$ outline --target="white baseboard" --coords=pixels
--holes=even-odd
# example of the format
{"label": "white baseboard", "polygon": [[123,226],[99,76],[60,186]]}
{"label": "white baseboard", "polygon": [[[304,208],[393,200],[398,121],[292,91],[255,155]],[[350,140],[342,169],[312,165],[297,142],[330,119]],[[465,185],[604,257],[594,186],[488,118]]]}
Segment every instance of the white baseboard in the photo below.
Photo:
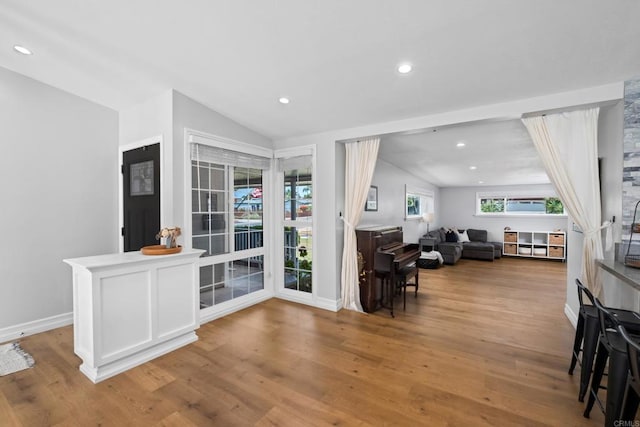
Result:
{"label": "white baseboard", "polygon": [[565,304],[564,312],[566,316],[570,321],[575,329],[576,327],[577,329],[577,322],[578,318],[576,313],[574,313],[570,306],[567,304]]}
{"label": "white baseboard", "polygon": [[327,310],[335,312],[339,311],[342,307],[342,302],[341,298],[337,300],[333,300],[331,299],[318,297],[316,300],[316,307]]}
{"label": "white baseboard", "polygon": [[20,324],[0,329],[0,343],[17,339],[26,336],[32,335],[73,324],[73,312],[62,314]]}
{"label": "white baseboard", "polygon": [[342,307],[342,303],[341,299],[335,300],[319,297],[314,298],[310,298],[310,295],[304,295],[306,294],[299,295],[295,292],[282,292],[275,295],[275,297],[281,299],[322,309],[330,311],[335,312],[339,311]]}
{"label": "white baseboard", "polygon": [[[0,343],[6,342],[73,324],[73,312],[61,314],[0,329]],[[249,298],[240,305],[236,305],[228,307],[223,307],[209,313],[201,313],[200,324],[206,323],[251,306],[274,297],[273,293],[269,292],[260,293],[256,293],[255,298]],[[288,295],[278,295],[279,298],[311,306],[330,311],[336,312],[342,309],[342,299],[334,300],[326,298],[316,298],[315,302],[307,299],[291,297]]]}

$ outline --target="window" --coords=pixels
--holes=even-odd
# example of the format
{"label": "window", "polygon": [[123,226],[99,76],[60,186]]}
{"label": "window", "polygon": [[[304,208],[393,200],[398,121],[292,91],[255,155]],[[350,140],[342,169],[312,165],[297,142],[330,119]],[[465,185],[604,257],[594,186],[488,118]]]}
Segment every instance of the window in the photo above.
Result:
{"label": "window", "polygon": [[426,190],[419,189],[406,186],[405,189],[405,219],[421,219],[424,215],[435,212],[434,205],[434,197],[433,192]]}
{"label": "window", "polygon": [[550,195],[530,194],[505,194],[501,195],[482,193],[477,193],[477,215],[565,215],[563,204],[559,198]]}
{"label": "window", "polygon": [[271,162],[269,158],[223,148],[205,143],[190,143],[191,157],[191,247],[206,250],[200,260],[200,307],[205,309],[264,289],[264,272],[265,258],[263,229],[264,211],[263,196],[266,178]]}

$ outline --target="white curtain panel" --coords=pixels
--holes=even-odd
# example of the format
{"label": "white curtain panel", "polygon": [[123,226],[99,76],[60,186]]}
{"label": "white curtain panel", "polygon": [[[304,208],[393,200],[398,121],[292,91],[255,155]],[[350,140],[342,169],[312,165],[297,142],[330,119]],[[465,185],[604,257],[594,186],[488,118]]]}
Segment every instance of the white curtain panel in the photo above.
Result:
{"label": "white curtain panel", "polygon": [[601,224],[601,213],[597,145],[597,127],[599,108],[522,119],[532,138],[549,177],[566,210],[584,234],[581,279],[591,291],[602,300],[602,286],[595,260],[603,258],[601,230],[609,225],[609,223]]}
{"label": "white curtain panel", "polygon": [[345,144],[346,150],[345,183],[345,210],[343,220],[345,225],[344,232],[344,242],[341,277],[341,295],[343,307],[349,309],[361,312],[363,311],[360,301],[359,282],[359,275],[357,261],[357,243],[355,229],[360,221],[375,168],[380,142],[380,138],[371,138],[364,140]]}

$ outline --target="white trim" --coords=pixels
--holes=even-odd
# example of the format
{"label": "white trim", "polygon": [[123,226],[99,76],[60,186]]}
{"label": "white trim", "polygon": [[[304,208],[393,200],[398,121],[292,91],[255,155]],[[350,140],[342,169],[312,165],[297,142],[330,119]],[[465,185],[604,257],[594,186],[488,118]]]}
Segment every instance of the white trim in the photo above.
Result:
{"label": "white trim", "polygon": [[576,327],[577,329],[577,322],[578,318],[571,308],[568,303],[566,303],[564,308],[564,312],[566,316],[569,320],[575,329]]}
{"label": "white trim", "polygon": [[0,343],[43,332],[55,329],[73,324],[73,312],[69,312],[49,317],[27,322],[20,324],[0,329]]}
{"label": "white trim", "polygon": [[119,222],[117,232],[119,243],[119,252],[124,252],[124,237],[121,230],[124,226],[123,212],[124,206],[123,178],[122,167],[124,162],[123,158],[124,152],[157,143],[160,144],[160,225],[165,224],[165,214],[163,206],[163,200],[165,200],[165,177],[164,150],[163,135],[158,135],[149,138],[125,144],[118,147],[118,207],[119,211],[118,214]]}
{"label": "white trim", "polygon": [[[264,193],[269,197],[266,201],[263,197],[263,247],[228,253],[201,258],[198,264],[201,267],[256,256],[263,256],[263,290],[208,307],[200,310],[200,320],[201,324],[243,309],[273,297],[273,252],[271,235],[273,228],[270,224],[274,218],[270,212],[274,207],[270,201],[273,197],[273,172],[274,167],[273,160],[269,170],[263,170],[263,185]],[[191,249],[193,240],[192,227],[192,210],[191,143],[196,143],[273,159],[273,150],[188,128],[185,128],[183,141],[184,159],[184,215],[185,221],[183,231],[185,248]],[[231,198],[228,202],[233,208],[233,202]],[[233,217],[233,211],[231,207],[229,216]],[[232,218],[227,223],[233,224]]]}
{"label": "white trim", "polygon": [[[193,129],[185,128],[185,141],[188,149],[189,143],[199,143],[213,146],[232,151],[237,151],[271,159],[273,156],[273,150],[231,139],[199,131]],[[212,139],[216,144],[211,144]],[[186,157],[189,159],[190,155]]]}
{"label": "white trim", "polygon": [[507,214],[491,213],[477,213],[472,215],[475,216],[485,218],[489,217],[502,218],[508,217],[509,218],[536,218],[543,219],[568,218],[568,215],[564,214],[530,214],[532,213],[523,214],[505,213]]}
{"label": "white trim", "polygon": [[342,309],[342,299],[334,300],[327,298],[317,297],[315,306],[322,309],[334,312],[336,312]]}
{"label": "white trim", "polygon": [[316,306],[314,296],[310,293],[290,289],[284,288],[277,292],[276,291],[275,297],[281,299],[311,306]]}
{"label": "white trim", "polygon": [[333,312],[336,312],[342,309],[342,300],[332,300],[327,298],[317,297],[313,298],[311,294],[306,294],[302,292],[294,291],[285,288],[285,292],[281,292],[275,295],[275,298],[309,306]]}
{"label": "white trim", "polygon": [[[266,290],[258,291],[239,298],[235,299],[200,310],[200,325],[228,315],[265,301],[274,297],[273,292]],[[229,303],[236,302],[233,304],[226,304]]]}
{"label": "white trim", "polygon": [[476,198],[499,197],[514,197],[512,196],[521,197],[558,197],[555,191],[551,190],[523,190],[525,191],[511,190],[502,191],[496,190],[498,191],[493,191],[483,192],[485,191],[476,192]]}
{"label": "white trim", "polygon": [[274,151],[274,156],[276,159],[283,158],[289,158],[299,156],[310,155],[315,158],[316,148],[316,144],[311,144],[313,145],[308,145],[288,148],[280,149]]}
{"label": "white trim", "polygon": [[[311,221],[285,221],[281,208],[284,204],[284,196],[282,190],[284,183],[282,173],[277,171],[277,167],[272,168],[276,174],[274,199],[276,204],[274,214],[278,215],[273,222],[275,239],[274,244],[278,248],[274,251],[277,255],[273,257],[274,261],[275,279],[274,289],[277,297],[288,300],[314,306],[317,299],[317,261],[318,257],[317,248],[317,235],[317,231],[313,224],[317,222],[318,203],[316,179],[317,165],[316,144],[274,150],[274,160],[299,156],[311,156],[312,160],[312,209]],[[284,262],[284,242],[283,229],[284,225],[298,227],[310,227],[312,231],[312,278],[312,292],[309,294],[284,288],[284,272],[283,268]]]}

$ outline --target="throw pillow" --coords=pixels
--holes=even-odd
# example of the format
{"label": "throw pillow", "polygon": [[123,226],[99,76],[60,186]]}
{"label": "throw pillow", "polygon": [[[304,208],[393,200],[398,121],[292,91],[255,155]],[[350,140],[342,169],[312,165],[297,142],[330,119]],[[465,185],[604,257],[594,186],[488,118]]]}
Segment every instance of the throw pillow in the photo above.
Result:
{"label": "throw pillow", "polygon": [[446,241],[446,231],[442,226],[438,231],[438,232],[440,239],[441,243],[443,241]]}
{"label": "throw pillow", "polygon": [[459,231],[458,234],[458,241],[462,243],[466,242],[470,242],[468,235],[466,230],[462,232]]}
{"label": "throw pillow", "polygon": [[446,232],[445,241],[448,242],[458,242],[458,236],[456,232],[452,230],[450,230]]}

